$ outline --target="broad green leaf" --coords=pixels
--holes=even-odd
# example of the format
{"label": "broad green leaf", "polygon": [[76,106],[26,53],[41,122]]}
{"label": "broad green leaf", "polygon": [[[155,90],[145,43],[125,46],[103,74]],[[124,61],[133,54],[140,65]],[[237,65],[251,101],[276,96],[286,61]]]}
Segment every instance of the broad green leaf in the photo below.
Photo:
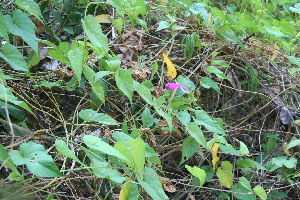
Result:
{"label": "broad green leaf", "polygon": [[105,55],[107,54],[109,49],[108,46],[108,40],[106,36],[102,33],[102,29],[100,24],[97,21],[92,15],[89,15],[82,19],[82,23],[84,31],[87,36],[92,44],[101,49],[101,52],[99,53],[103,53]]}
{"label": "broad green leaf", "polygon": [[190,12],[197,15],[197,14],[201,14],[207,25],[209,22],[209,17],[208,12],[205,7],[205,4],[203,3],[193,3],[189,8]]}
{"label": "broad green leaf", "polygon": [[269,161],[268,162],[266,166],[266,167],[270,173],[271,172],[272,172],[284,166],[288,168],[295,168],[297,164],[297,159],[293,157],[287,158],[289,157],[284,156],[280,156],[282,157],[273,158]]}
{"label": "broad green leaf", "polygon": [[222,60],[212,60],[211,64],[214,65],[219,65],[226,68],[226,67],[230,67],[228,63],[226,61]]}
{"label": "broad green leaf", "polygon": [[11,89],[7,88],[5,88],[5,87],[1,82],[0,85],[0,100],[3,100],[14,104],[23,108],[33,114],[32,110],[31,110],[25,102],[21,101],[18,100],[13,94]]}
{"label": "broad green leaf", "polygon": [[106,71],[102,71],[98,72],[95,74],[94,81],[97,81],[108,75],[113,74],[114,74],[114,72]]}
{"label": "broad green leaf", "polygon": [[244,187],[241,183],[240,181],[237,186],[235,183],[232,188],[233,196],[240,200],[256,200],[256,198],[255,198],[253,193],[251,189],[250,190]]}
{"label": "broad green leaf", "polygon": [[258,185],[254,187],[253,190],[256,194],[257,195],[263,200],[266,200],[267,199],[267,195],[263,187],[262,187]]}
{"label": "broad green leaf", "polygon": [[2,57],[14,70],[23,71],[29,71],[28,65],[27,64],[22,54],[21,53],[15,46],[8,43],[2,45],[0,53],[0,57]]}
{"label": "broad green leaf", "polygon": [[185,165],[185,168],[194,176],[198,178],[199,178],[200,182],[200,185],[198,186],[202,187],[205,182],[206,178],[206,172],[202,169],[198,168],[197,166],[191,167],[187,165]]}
{"label": "broad green leaf", "polygon": [[17,0],[15,3],[17,6],[25,11],[26,11],[30,14],[34,16],[39,20],[43,22],[44,20],[42,15],[41,12],[39,5],[33,0]]}
{"label": "broad green leaf", "polygon": [[138,94],[150,105],[153,105],[153,101],[151,91],[144,85],[140,84],[137,90]]}
{"label": "broad green leaf", "polygon": [[89,135],[85,135],[83,138],[84,143],[90,148],[97,150],[109,155],[115,156],[122,159],[126,161],[130,161],[125,156],[113,147],[108,144],[105,142],[101,140],[101,138],[95,136]]}
{"label": "broad green leaf", "polygon": [[169,199],[167,195],[165,193],[162,187],[161,181],[158,175],[152,168],[146,167],[145,167],[144,171],[145,173],[143,177],[144,177],[144,181],[139,178],[138,177],[138,181],[145,191],[150,195],[152,199],[159,200],[167,200]]}
{"label": "broad green leaf", "polygon": [[248,155],[249,153],[248,147],[241,141],[240,142],[240,151],[242,155]]}
{"label": "broad green leaf", "polygon": [[237,161],[237,166],[240,168],[255,168],[263,170],[267,170],[267,169],[257,162],[253,160],[249,159],[239,158]]}
{"label": "broad green leaf", "polygon": [[224,73],[215,66],[208,66],[206,69],[207,72],[215,74],[218,78],[223,79],[229,79]]}
{"label": "broad green leaf", "polygon": [[197,151],[199,147],[199,143],[192,137],[188,136],[190,137],[186,137],[183,142],[182,147],[182,159],[181,157],[180,165],[187,160],[193,156]]}
{"label": "broad green leaf", "polygon": [[143,112],[142,115],[142,120],[143,126],[144,128],[148,128],[152,126],[154,122],[154,119],[148,107],[146,107]]}
{"label": "broad green leaf", "polygon": [[191,122],[187,124],[186,128],[190,136],[191,136],[201,145],[205,148],[207,149],[208,148],[207,145],[206,139],[203,134],[199,126],[194,122]]}
{"label": "broad green leaf", "polygon": [[289,7],[289,9],[293,12],[297,12],[295,13],[300,14],[300,3],[298,3],[293,6],[295,7]]}
{"label": "broad green leaf", "polygon": [[176,114],[176,115],[182,124],[186,126],[191,120],[191,117],[188,111],[181,111]]}
{"label": "broad green leaf", "polygon": [[300,145],[300,139],[297,139],[292,141],[286,146],[286,150],[287,150],[296,146]]}
{"label": "broad green leaf", "polygon": [[207,113],[203,110],[197,110],[195,113],[196,119],[194,120],[196,124],[201,125],[202,125],[208,130],[214,133],[215,133],[226,136],[225,135],[227,134],[225,132],[217,122],[209,117]]}
{"label": "broad green leaf", "polygon": [[161,21],[160,20],[159,25],[156,31],[161,31],[159,30],[165,29],[171,26],[171,24],[169,22],[165,21]]}
{"label": "broad green leaf", "polygon": [[71,65],[71,67],[74,71],[77,78],[79,85],[81,81],[81,76],[83,69],[83,53],[81,49],[79,48],[75,48],[77,49],[71,50],[68,53],[69,60]]}
{"label": "broad green leaf", "polygon": [[228,161],[222,161],[221,165],[217,170],[216,174],[219,179],[221,185],[228,188],[231,188],[233,184],[233,180],[234,176],[233,171],[233,165]]}
{"label": "broad green leaf", "polygon": [[132,104],[133,88],[133,80],[131,74],[128,70],[119,69],[116,73],[115,76],[116,83],[118,87],[129,99]]}
{"label": "broad green leaf", "polygon": [[72,159],[81,164],[83,163],[78,159],[73,151],[69,149],[69,148],[66,143],[62,140],[56,140],[55,142],[55,146],[58,152],[62,155]]}
{"label": "broad green leaf", "polygon": [[97,159],[92,159],[90,166],[93,171],[94,175],[100,178],[107,178],[111,180],[116,182],[117,183],[122,183],[124,180],[125,182],[126,177],[122,177],[118,172],[119,171],[114,170],[108,162],[103,162]]}
{"label": "broad green leaf", "polygon": [[42,145],[34,143],[35,142],[29,141],[31,142],[21,144],[20,146],[20,150],[13,150],[11,153],[11,158],[15,165],[20,165],[25,164],[30,172],[35,175],[39,177],[59,177],[63,176],[59,171],[59,170],[55,164],[54,161],[50,155],[48,155],[45,149]]}
{"label": "broad green leaf", "polygon": [[28,45],[32,47],[33,50],[37,53],[38,53],[38,39],[35,34],[35,26],[34,24],[29,17],[25,13],[18,9],[14,11],[12,16],[6,15],[4,16],[5,20],[6,26],[9,32],[13,33],[12,34],[20,36]]}
{"label": "broad green leaf", "polygon": [[200,83],[203,87],[208,89],[211,88],[215,89],[217,92],[221,94],[220,89],[216,82],[211,79],[207,77],[203,77],[199,80],[200,82]]}
{"label": "broad green leaf", "polygon": [[224,145],[225,144],[220,144],[220,150],[225,153],[227,153],[233,155],[241,155],[241,151],[240,150],[236,150],[232,145],[228,144]]}
{"label": "broad green leaf", "polygon": [[0,28],[1,26],[0,31],[0,37],[4,37],[4,38],[8,43],[9,41],[8,30],[7,30],[5,22],[5,18],[4,18],[2,13],[0,13]]}
{"label": "broad green leaf", "polygon": [[79,117],[85,121],[89,122],[93,122],[93,121],[104,124],[112,124],[117,125],[118,123],[112,118],[106,114],[102,113],[98,113],[95,111],[91,109],[84,109],[86,110],[81,110],[79,113]]}
{"label": "broad green leaf", "polygon": [[181,75],[179,75],[176,79],[180,85],[181,85],[192,91],[194,91],[196,88],[195,84],[187,77],[185,77]]}
{"label": "broad green leaf", "polygon": [[144,169],[145,161],[145,145],[144,141],[140,138],[135,138],[137,139],[130,140],[128,143],[128,144],[130,148],[130,153],[132,158],[134,162],[134,170],[139,171],[134,173],[140,174],[139,175],[142,180],[143,174],[144,173],[142,173]]}
{"label": "broad green leaf", "polygon": [[0,161],[2,164],[10,169],[20,177],[22,176],[19,172],[15,165],[12,161],[7,151],[1,143],[0,144]]}
{"label": "broad green leaf", "polygon": [[126,181],[123,185],[120,193],[119,200],[135,200],[139,199],[139,193],[138,189],[137,184],[129,181]]}
{"label": "broad green leaf", "polygon": [[114,148],[123,154],[127,159],[128,160],[121,160],[124,162],[131,168],[133,169],[134,168],[134,164],[135,164],[133,159],[130,153],[129,149],[125,143],[120,141],[118,141],[114,146]]}
{"label": "broad green leaf", "polygon": [[252,190],[250,181],[248,180],[244,177],[240,177],[239,179],[239,183],[242,185],[244,185],[242,186],[249,190],[251,191]]}
{"label": "broad green leaf", "polygon": [[83,70],[85,76],[89,82],[92,87],[93,92],[94,91],[97,96],[102,102],[103,104],[105,101],[105,96],[104,89],[97,80],[97,82],[95,82],[95,78],[96,74],[87,64],[85,64]]}

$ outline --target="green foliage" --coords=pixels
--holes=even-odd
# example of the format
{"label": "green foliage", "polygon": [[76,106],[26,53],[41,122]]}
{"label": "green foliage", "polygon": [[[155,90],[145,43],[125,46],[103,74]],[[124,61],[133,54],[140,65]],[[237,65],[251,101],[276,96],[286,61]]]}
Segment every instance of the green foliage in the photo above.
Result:
{"label": "green foliage", "polygon": [[11,158],[14,164],[17,165],[21,165],[25,164],[30,172],[35,175],[41,177],[59,177],[63,176],[55,164],[54,161],[50,155],[48,155],[43,145],[37,144],[33,142],[27,142],[29,143],[24,143],[20,145],[20,150],[15,150],[11,151]]}
{"label": "green foliage", "polygon": [[[267,182],[257,183],[260,173],[268,174],[267,178],[275,176],[291,183],[296,182],[299,175],[297,171],[297,154],[293,152],[300,143],[298,138],[291,138],[284,150],[286,155],[273,156],[272,152],[278,152],[279,135],[267,133],[260,137],[260,157],[250,151],[257,150],[247,139],[240,138],[242,134],[232,133],[232,127],[227,125],[229,120],[223,121],[218,113],[219,103],[215,108],[203,105],[195,94],[201,86],[215,91],[207,101],[214,101],[214,94],[218,94],[218,103],[221,93],[228,94],[224,85],[230,82],[235,90],[241,90],[237,87],[247,84],[249,91],[257,92],[261,83],[260,70],[252,63],[243,62],[241,58],[229,61],[223,48],[233,52],[238,56],[240,51],[249,50],[249,40],[255,37],[269,44],[275,43],[289,53],[285,60],[291,69],[299,71],[300,62],[295,51],[299,44],[298,25],[299,3],[288,1],[274,1],[267,3],[259,0],[250,2],[240,1],[218,4],[211,1],[162,1],[154,6],[152,1],[136,0],[109,0],[105,3],[83,1],[50,1],[37,3],[32,0],[21,1],[17,0],[15,4],[19,9],[14,8],[10,12],[0,13],[0,36],[3,41],[0,51],[0,56],[7,65],[0,72],[0,92],[1,118],[5,118],[14,141],[12,123],[16,129],[28,128],[27,116],[41,117],[42,113],[64,129],[57,131],[55,126],[49,129],[55,145],[55,150],[48,151],[44,148],[50,144],[22,141],[17,151],[0,144],[0,162],[12,171],[7,178],[16,181],[30,182],[32,177],[64,177],[63,172],[70,171],[87,172],[92,176],[102,179],[103,185],[109,185],[111,192],[121,188],[120,199],[138,199],[145,196],[144,189],[152,199],[165,199],[178,198],[170,193],[165,193],[168,174],[164,167],[171,165],[163,162],[174,159],[171,154],[181,149],[181,158],[173,169],[182,167],[183,174],[188,172],[196,178],[190,188],[198,192],[200,187],[215,189],[214,194],[221,199],[272,199],[271,195],[284,199],[287,195],[272,189],[273,185]],[[182,88],[173,91],[160,88],[165,80],[160,60],[155,60],[169,44],[171,51],[178,48],[180,52],[188,61],[182,66],[176,66],[179,76],[173,81],[191,90],[186,92]],[[144,30],[139,32],[151,38],[153,34],[159,49],[149,61],[143,52],[127,50],[132,54],[125,59],[120,59],[119,50],[123,52],[120,47],[127,48],[137,45],[132,41],[128,42],[121,34],[139,24]],[[54,81],[50,75],[41,81],[37,81],[32,77],[39,76],[40,53],[38,41],[49,46],[48,55],[62,66],[73,70],[74,74],[72,78],[57,75]],[[50,106],[39,105],[30,94],[25,98],[8,83],[10,71],[13,77],[29,78],[32,83],[30,87],[43,91],[48,97]],[[90,14],[117,9],[112,24],[120,36],[109,40],[110,34],[115,35],[114,29],[107,32],[107,25],[102,25]],[[53,97],[57,90],[74,92],[81,100],[62,112],[60,103],[67,99],[58,101]],[[35,34],[35,25],[29,15],[41,21],[52,38],[40,41]],[[204,38],[212,37],[213,32],[226,39],[223,46],[213,50],[215,44],[203,43]],[[241,70],[244,75],[242,81],[233,84],[234,75],[229,73],[242,62]],[[17,35],[34,51],[28,52],[25,46],[21,48],[12,42]],[[201,54],[199,63],[194,62],[200,51],[200,47],[208,47],[208,54]],[[145,78],[135,78],[135,70],[146,71]],[[179,17],[196,21],[185,25]],[[170,153],[160,149],[163,145],[170,146]],[[83,37],[83,42],[72,37],[80,33]],[[187,164],[183,169],[182,163],[196,163],[200,165],[192,167]],[[71,160],[77,168],[66,168]],[[60,156],[66,157],[62,166],[58,160]],[[211,33],[202,33],[199,28],[209,29]],[[169,43],[166,38],[159,38],[160,34],[172,38]],[[73,137],[77,137],[76,131],[82,131],[76,142]],[[49,16],[54,20],[53,24],[47,23]],[[52,9],[45,5],[50,2],[54,5]],[[157,16],[148,16],[154,9]],[[220,84],[214,81],[213,77],[221,79]],[[147,75],[149,66],[152,72],[151,77]],[[122,45],[114,45],[118,40],[122,40]],[[72,121],[66,117],[72,111]],[[225,187],[224,192],[218,193],[221,186]],[[66,37],[61,35],[62,31],[68,33]],[[199,72],[190,68],[193,64]],[[99,132],[99,137],[91,134],[95,132]],[[179,44],[175,43],[178,38],[182,38]],[[144,43],[144,38],[135,36]],[[84,109],[81,104],[90,105]],[[151,20],[155,21],[155,26],[151,25]],[[28,135],[33,137],[38,131]],[[217,148],[212,148],[213,144],[218,144]],[[50,154],[57,155],[54,160]],[[119,125],[123,124],[122,133]],[[57,27],[56,32],[50,29]],[[129,57],[130,62],[124,64]],[[199,163],[199,155],[203,158]],[[182,37],[176,37],[184,32]],[[137,57],[137,67],[134,61]]]}

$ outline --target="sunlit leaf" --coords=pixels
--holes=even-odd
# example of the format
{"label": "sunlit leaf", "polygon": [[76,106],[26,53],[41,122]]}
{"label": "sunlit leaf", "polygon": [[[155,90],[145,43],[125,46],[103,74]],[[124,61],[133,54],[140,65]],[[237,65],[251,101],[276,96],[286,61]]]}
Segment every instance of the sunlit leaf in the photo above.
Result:
{"label": "sunlit leaf", "polygon": [[33,0],[17,0],[15,3],[17,6],[25,11],[26,11],[30,14],[34,16],[41,21],[44,21],[43,14],[42,16],[41,11],[39,5]]}
{"label": "sunlit leaf", "polygon": [[106,114],[102,113],[98,113],[95,111],[91,109],[84,109],[86,110],[81,110],[79,113],[79,117],[85,121],[90,122],[96,122],[104,124],[112,124],[117,125],[118,123],[112,118]]}
{"label": "sunlit leaf", "polygon": [[29,71],[28,65],[27,64],[22,54],[21,53],[15,46],[8,43],[2,45],[0,53],[0,57],[2,57],[14,70],[23,71]]}
{"label": "sunlit leaf", "polygon": [[6,26],[9,32],[13,33],[12,34],[20,36],[28,45],[32,47],[32,49],[36,52],[38,52],[38,39],[35,34],[35,26],[34,24],[29,17],[25,13],[18,9],[14,11],[12,16],[8,15],[4,15]]}
{"label": "sunlit leaf", "polygon": [[234,174],[233,173],[233,165],[228,161],[223,161],[217,171],[216,174],[219,179],[221,185],[225,187],[230,188],[232,187]]}
{"label": "sunlit leaf", "polygon": [[129,181],[126,181],[123,185],[120,193],[119,200],[134,200],[138,199],[139,195],[139,191],[138,190],[137,184]]}
{"label": "sunlit leaf", "polygon": [[206,178],[206,172],[202,169],[198,168],[197,166],[191,167],[187,165],[185,165],[185,168],[194,176],[198,178],[199,178],[200,182],[200,185],[198,186],[202,187],[205,182]]}
{"label": "sunlit leaf", "polygon": [[263,200],[266,200],[267,199],[267,195],[263,187],[262,187],[258,185],[254,187],[253,190],[256,194],[257,195]]}
{"label": "sunlit leaf", "polygon": [[20,150],[13,150],[11,153],[11,158],[15,165],[20,165],[25,164],[30,172],[35,175],[41,177],[59,177],[63,176],[59,171],[59,170],[55,164],[54,161],[50,155],[48,155],[45,149],[42,145],[34,143],[35,142],[29,141],[31,142],[21,144],[20,146]]}

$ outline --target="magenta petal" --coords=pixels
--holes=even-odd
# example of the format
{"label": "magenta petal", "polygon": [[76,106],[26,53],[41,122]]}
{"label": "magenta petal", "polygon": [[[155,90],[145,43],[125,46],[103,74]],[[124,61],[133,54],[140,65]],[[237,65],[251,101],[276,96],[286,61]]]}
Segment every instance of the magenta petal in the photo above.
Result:
{"label": "magenta petal", "polygon": [[175,90],[175,89],[180,87],[181,88],[185,90],[186,91],[190,91],[190,90],[183,86],[179,84],[173,83],[168,83],[165,85],[167,89]]}

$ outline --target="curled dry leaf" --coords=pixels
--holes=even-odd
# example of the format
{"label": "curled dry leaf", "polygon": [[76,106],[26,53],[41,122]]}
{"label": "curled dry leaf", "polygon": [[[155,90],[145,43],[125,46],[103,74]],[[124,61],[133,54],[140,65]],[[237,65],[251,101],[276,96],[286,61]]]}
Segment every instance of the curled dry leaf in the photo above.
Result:
{"label": "curled dry leaf", "polygon": [[172,193],[176,192],[176,190],[175,186],[171,183],[164,179],[162,181],[163,189],[164,187],[165,191]]}

